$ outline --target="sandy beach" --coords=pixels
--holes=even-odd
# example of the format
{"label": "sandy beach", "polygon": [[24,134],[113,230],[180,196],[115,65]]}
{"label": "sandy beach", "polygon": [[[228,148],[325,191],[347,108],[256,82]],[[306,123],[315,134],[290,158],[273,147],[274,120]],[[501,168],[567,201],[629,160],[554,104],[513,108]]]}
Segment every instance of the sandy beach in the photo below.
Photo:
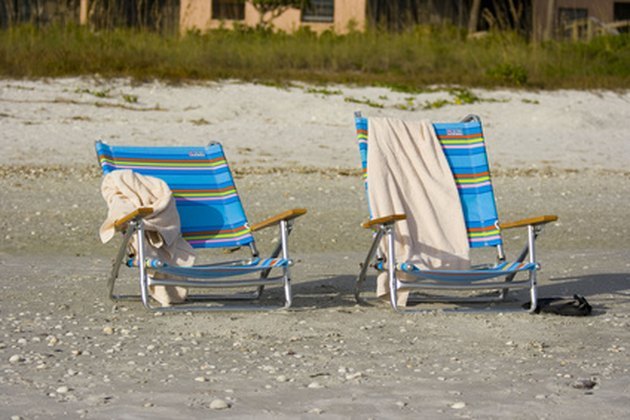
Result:
{"label": "sandy beach", "polygon": [[[168,85],[163,83],[71,78],[34,81],[1,80],[0,88],[0,418],[172,419],[223,418],[412,418],[617,419],[630,417],[630,216],[630,145],[627,132],[630,92],[473,90],[480,102],[423,109],[441,100],[457,102],[447,88],[414,94],[376,88],[292,84],[284,87],[232,82]],[[353,124],[353,112],[359,110],[365,115],[448,121],[477,113],[484,123],[500,217],[504,221],[545,214],[557,214],[561,219],[547,227],[536,244],[542,267],[539,278],[541,297],[583,294],[593,306],[593,315],[581,318],[519,312],[461,313],[436,310],[412,315],[396,315],[387,305],[358,306],[353,299],[353,283],[371,240],[370,233],[358,226],[367,214]],[[114,304],[106,297],[106,281],[118,243],[100,244],[97,231],[107,212],[99,191],[101,178],[94,151],[94,140],[130,145],[203,145],[211,141],[222,141],[251,223],[290,208],[306,207],[310,212],[297,221],[292,238],[294,308],[287,312],[154,315],[135,302]],[[505,237],[508,256],[518,253],[527,234],[508,230]],[[275,230],[256,236],[263,255],[274,247]],[[136,291],[136,277],[125,271],[122,289]],[[263,299],[276,302],[282,291],[273,287]]]}

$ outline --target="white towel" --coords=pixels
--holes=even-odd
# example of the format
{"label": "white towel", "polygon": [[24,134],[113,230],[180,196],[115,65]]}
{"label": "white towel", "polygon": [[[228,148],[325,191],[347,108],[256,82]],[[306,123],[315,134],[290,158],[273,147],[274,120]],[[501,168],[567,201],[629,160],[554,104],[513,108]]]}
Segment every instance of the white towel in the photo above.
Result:
{"label": "white towel", "polygon": [[[470,265],[470,251],[462,208],[454,178],[432,124],[428,121],[412,122],[383,118],[370,118],[368,124],[368,194],[372,217],[376,218],[396,214],[407,214],[407,220],[395,223],[396,242],[395,246],[396,260],[400,262],[410,262],[422,268],[439,269],[468,269]],[[382,296],[390,293],[386,272],[380,274],[378,280],[377,295]],[[405,306],[409,291],[401,291],[398,295],[398,305]],[[406,274],[400,273],[399,278],[404,281]]]}
{"label": "white towel", "polygon": [[[154,212],[144,219],[146,243],[145,258],[155,258],[172,265],[183,266],[193,266],[195,258],[193,248],[182,238],[180,220],[171,191],[165,182],[157,178],[142,175],[130,170],[117,170],[106,175],[102,181],[101,192],[108,205],[108,214],[99,231],[102,242],[108,242],[115,234],[114,224],[116,220],[120,219],[140,207],[152,207]],[[186,288],[166,286],[151,287],[151,296],[164,306],[184,301],[187,295]],[[137,256],[137,240],[135,235],[130,242],[130,252]]]}

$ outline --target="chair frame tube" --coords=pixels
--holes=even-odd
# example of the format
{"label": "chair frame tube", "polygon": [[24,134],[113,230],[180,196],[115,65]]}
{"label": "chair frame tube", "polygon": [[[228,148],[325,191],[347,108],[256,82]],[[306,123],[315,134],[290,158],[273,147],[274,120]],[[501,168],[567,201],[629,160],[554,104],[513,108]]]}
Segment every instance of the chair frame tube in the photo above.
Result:
{"label": "chair frame tube", "polygon": [[387,248],[388,256],[387,265],[389,282],[390,298],[390,304],[395,311],[399,311],[397,300],[397,293],[399,284],[396,277],[396,268],[395,245],[395,236],[392,225],[390,224],[384,227],[387,240]]}
{"label": "chair frame tube", "polygon": [[[530,313],[534,313],[536,309],[537,305],[537,272],[540,266],[537,266],[534,270],[530,271],[530,296],[531,302],[529,310]],[[540,231],[536,227],[532,225],[527,225],[528,233],[529,261],[531,263],[536,263],[535,241],[537,236],[537,231]]]}
{"label": "chair frame tube", "polygon": [[380,228],[374,233],[372,243],[368,253],[363,263],[360,265],[361,269],[355,283],[355,291],[354,293],[356,301],[361,304],[366,303],[366,301],[360,297],[361,289],[362,285],[366,278],[367,272],[371,262],[374,258],[377,252],[379,244],[384,233],[384,229]]}

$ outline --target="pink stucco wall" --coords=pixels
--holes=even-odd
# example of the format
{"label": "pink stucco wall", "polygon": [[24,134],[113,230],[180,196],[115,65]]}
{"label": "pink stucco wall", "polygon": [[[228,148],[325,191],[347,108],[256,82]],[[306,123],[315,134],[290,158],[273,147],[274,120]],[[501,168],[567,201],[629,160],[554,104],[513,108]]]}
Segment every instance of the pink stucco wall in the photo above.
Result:
{"label": "pink stucco wall", "polygon": [[[307,26],[318,33],[330,29],[338,33],[346,33],[350,27],[361,30],[365,27],[366,15],[366,0],[335,0],[334,7],[334,22],[330,23],[308,22],[301,22],[301,12],[297,9],[290,9],[272,21],[275,29],[290,32],[297,30],[302,26]],[[194,29],[203,31],[223,26],[229,28],[236,22],[251,26],[255,26],[259,21],[259,14],[250,2],[246,3],[244,21],[221,21],[212,18],[212,0],[181,0],[180,19],[180,28],[182,32]]]}

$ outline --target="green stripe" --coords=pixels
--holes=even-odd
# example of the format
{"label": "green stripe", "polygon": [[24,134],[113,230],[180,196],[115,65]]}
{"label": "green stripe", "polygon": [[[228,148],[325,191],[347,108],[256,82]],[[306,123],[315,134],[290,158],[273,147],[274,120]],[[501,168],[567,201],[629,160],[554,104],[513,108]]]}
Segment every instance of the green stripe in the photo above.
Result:
{"label": "green stripe", "polygon": [[492,231],[476,233],[477,232],[473,233],[469,232],[468,235],[469,237],[476,238],[481,237],[485,237],[497,235],[501,232],[498,230],[492,230]]}
{"label": "green stripe", "polygon": [[242,231],[234,233],[230,233],[213,235],[196,235],[190,236],[186,235],[183,237],[187,240],[213,239],[224,239],[237,237],[252,232],[248,229]]}
{"label": "green stripe", "polygon": [[214,197],[225,196],[236,193],[236,189],[232,189],[225,192],[209,193],[173,193],[174,198],[175,197]]}
{"label": "green stripe", "polygon": [[485,176],[483,177],[467,179],[462,179],[456,178],[456,182],[460,184],[472,184],[490,180],[490,176]]}
{"label": "green stripe", "polygon": [[134,162],[122,160],[116,160],[104,158],[101,158],[101,162],[107,162],[116,165],[125,165],[142,166],[173,167],[212,167],[221,165],[227,162],[224,160],[213,163],[208,162],[196,163],[169,163],[147,162]]}
{"label": "green stripe", "polygon": [[480,137],[479,138],[467,139],[439,139],[442,144],[454,145],[461,144],[466,144],[483,143],[483,139],[484,138]]}

